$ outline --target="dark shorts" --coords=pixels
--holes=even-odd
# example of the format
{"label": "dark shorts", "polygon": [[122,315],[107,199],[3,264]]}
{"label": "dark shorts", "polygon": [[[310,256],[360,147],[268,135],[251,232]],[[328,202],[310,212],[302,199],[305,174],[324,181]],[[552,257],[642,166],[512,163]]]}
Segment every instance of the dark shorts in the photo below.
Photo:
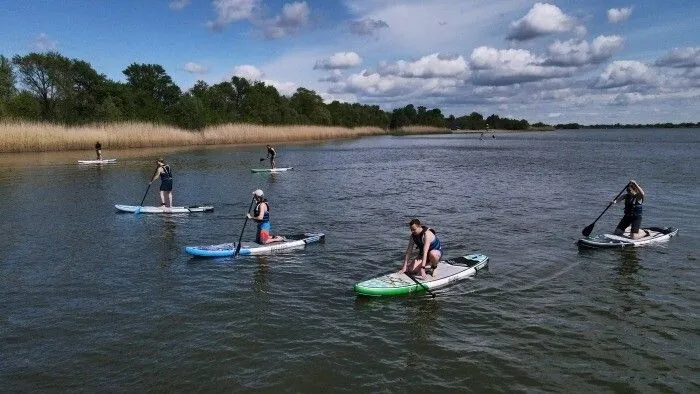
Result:
{"label": "dark shorts", "polygon": [[161,180],[160,191],[172,191],[173,185],[172,179],[168,179],[170,180]]}
{"label": "dark shorts", "polygon": [[631,225],[631,233],[638,233],[641,226],[642,216],[633,216],[625,215],[620,221],[617,228],[623,231],[629,226]]}

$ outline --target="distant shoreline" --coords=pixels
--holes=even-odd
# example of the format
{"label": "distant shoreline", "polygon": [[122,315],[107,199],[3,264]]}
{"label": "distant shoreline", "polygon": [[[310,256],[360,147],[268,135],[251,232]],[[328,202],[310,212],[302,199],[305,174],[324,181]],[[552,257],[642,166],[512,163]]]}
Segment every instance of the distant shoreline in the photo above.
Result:
{"label": "distant shoreline", "polygon": [[25,153],[79,151],[87,151],[94,150],[95,142],[100,141],[103,151],[129,149],[225,145],[270,144],[341,139],[349,139],[370,136],[389,135],[393,136],[431,134],[492,134],[538,132],[554,132],[562,130],[601,130],[600,128],[556,129],[549,127],[534,127],[523,130],[489,129],[475,130],[458,130],[444,129],[427,126],[410,126],[395,130],[388,130],[375,127],[348,128],[331,126],[305,126],[301,125],[279,126],[267,126],[248,124],[230,124],[208,127],[201,131],[188,131],[171,126],[146,123],[120,123],[71,127],[53,124],[25,122],[5,123],[0,122],[0,153]]}

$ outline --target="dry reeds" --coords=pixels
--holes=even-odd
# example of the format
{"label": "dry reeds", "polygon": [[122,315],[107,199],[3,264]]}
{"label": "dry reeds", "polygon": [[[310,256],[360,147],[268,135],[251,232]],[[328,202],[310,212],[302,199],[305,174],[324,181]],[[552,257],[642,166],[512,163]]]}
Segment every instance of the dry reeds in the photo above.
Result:
{"label": "dry reeds", "polygon": [[18,122],[16,123],[0,123],[0,152],[43,152],[93,149],[95,142],[100,141],[104,149],[116,149],[200,145],[265,143],[352,138],[364,136],[386,134],[386,130],[374,127],[351,128],[315,126],[267,126],[244,124],[231,124],[209,127],[200,132],[191,132],[169,126],[144,123],[125,123],[71,127],[45,123]]}

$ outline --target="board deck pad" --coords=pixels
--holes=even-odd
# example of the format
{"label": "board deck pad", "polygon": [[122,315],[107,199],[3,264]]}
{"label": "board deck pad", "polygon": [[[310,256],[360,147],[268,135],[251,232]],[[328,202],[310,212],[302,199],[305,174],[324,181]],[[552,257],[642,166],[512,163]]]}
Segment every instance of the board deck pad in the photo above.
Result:
{"label": "board deck pad", "polygon": [[[277,242],[262,245],[254,242],[241,242],[240,255],[251,255],[266,254],[286,250],[301,249],[310,243],[320,242],[325,239],[325,234],[321,233],[306,233],[286,236],[287,241]],[[213,245],[189,246],[185,247],[186,253],[199,257],[230,257],[235,253],[236,243],[232,242]]]}
{"label": "board deck pad", "polygon": [[480,269],[484,268],[488,263],[488,257],[481,254],[472,254],[438,262],[438,266],[431,275],[427,275],[425,279],[418,276],[413,276],[414,280],[405,273],[400,273],[396,271],[367,280],[359,283],[354,286],[355,292],[361,295],[376,296],[392,296],[424,291],[427,289],[433,290],[447,286],[452,283],[474,275]]}

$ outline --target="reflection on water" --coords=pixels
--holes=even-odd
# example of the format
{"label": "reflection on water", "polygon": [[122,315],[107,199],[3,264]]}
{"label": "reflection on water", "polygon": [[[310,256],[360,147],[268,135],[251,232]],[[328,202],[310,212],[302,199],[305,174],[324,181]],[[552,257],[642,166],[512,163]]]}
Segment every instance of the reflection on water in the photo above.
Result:
{"label": "reflection on water", "polygon": [[160,269],[168,266],[172,260],[174,253],[180,253],[175,246],[175,236],[177,225],[174,218],[167,215],[163,215],[162,241],[160,248],[159,262],[158,265]]}
{"label": "reflection on water", "polygon": [[618,268],[618,273],[621,275],[628,275],[632,274],[637,273],[640,264],[636,248],[623,248],[620,252],[619,261],[620,259],[620,264]]}
{"label": "reflection on water", "polygon": [[269,286],[268,279],[269,271],[268,256],[261,255],[256,257],[257,263],[257,268],[253,275],[253,289],[256,295],[263,295],[269,293]]}

